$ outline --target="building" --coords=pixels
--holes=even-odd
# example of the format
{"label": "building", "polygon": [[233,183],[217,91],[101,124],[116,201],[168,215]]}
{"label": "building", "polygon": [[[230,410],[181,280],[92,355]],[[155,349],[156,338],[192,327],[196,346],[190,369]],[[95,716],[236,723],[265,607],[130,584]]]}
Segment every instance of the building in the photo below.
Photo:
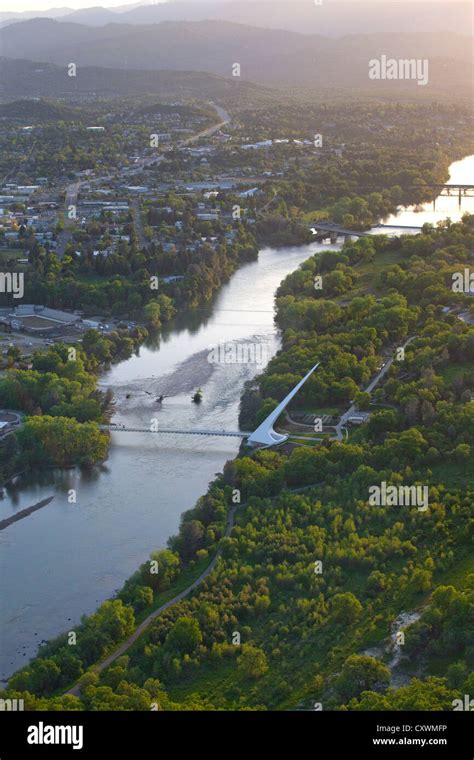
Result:
{"label": "building", "polygon": [[241,149],[246,150],[257,150],[271,147],[273,143],[271,139],[267,139],[269,140],[264,140],[256,143],[250,144],[243,144],[241,145]]}
{"label": "building", "polygon": [[368,412],[359,411],[348,418],[348,423],[355,425],[360,425],[366,423],[370,418],[371,414]]}
{"label": "building", "polygon": [[80,316],[75,314],[37,305],[24,304],[17,307],[14,310],[9,316],[10,324],[13,329],[18,329],[33,333],[40,333],[56,331],[77,324],[80,320]]}
{"label": "building", "polygon": [[1,438],[9,433],[20,425],[21,419],[20,415],[14,412],[6,410],[0,410],[0,438]]}

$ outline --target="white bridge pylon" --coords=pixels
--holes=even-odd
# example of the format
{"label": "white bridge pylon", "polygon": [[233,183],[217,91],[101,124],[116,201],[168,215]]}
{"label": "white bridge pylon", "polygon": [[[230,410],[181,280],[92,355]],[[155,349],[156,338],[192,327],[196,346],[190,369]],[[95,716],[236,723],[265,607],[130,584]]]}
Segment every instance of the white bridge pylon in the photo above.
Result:
{"label": "white bridge pylon", "polygon": [[268,416],[261,424],[248,438],[249,445],[254,446],[262,446],[271,447],[285,442],[289,436],[278,433],[273,429],[273,426],[283,411],[299,390],[318,367],[320,363],[317,363],[307,374],[290,392]]}
{"label": "white bridge pylon", "polygon": [[98,426],[101,430],[109,432],[120,432],[189,435],[214,436],[221,437],[233,437],[247,439],[248,444],[253,447],[261,446],[266,447],[276,446],[288,440],[289,436],[278,433],[272,428],[275,423],[288,404],[321,363],[317,363],[306,375],[290,392],[267,417],[254,432],[215,430],[190,430],[174,429],[129,427],[118,423]]}

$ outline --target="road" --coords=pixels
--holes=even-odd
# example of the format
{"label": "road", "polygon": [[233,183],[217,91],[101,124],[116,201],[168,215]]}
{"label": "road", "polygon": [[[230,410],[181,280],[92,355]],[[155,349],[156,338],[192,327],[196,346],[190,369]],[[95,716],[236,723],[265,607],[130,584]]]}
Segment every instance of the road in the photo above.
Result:
{"label": "road", "polygon": [[[364,390],[364,392],[371,394],[375,388],[387,373],[393,363],[395,356],[392,356],[384,365],[377,375],[373,378],[369,384]],[[338,423],[335,427],[336,435],[338,440],[343,440],[342,430],[349,419],[353,415],[357,412],[357,404],[352,404],[348,410],[342,415]],[[416,335],[411,337],[403,344],[403,348],[405,348],[417,337]]]}
{"label": "road", "polygon": [[134,225],[137,240],[140,250],[144,250],[148,246],[148,242],[145,236],[142,218],[139,197],[134,197],[131,201],[130,207]]}
{"label": "road", "polygon": [[[167,609],[176,604],[185,598],[190,594],[210,575],[222,553],[222,549],[220,546],[209,565],[193,583],[170,600],[162,605],[147,616],[127,639],[111,654],[105,659],[91,669],[95,672],[100,673],[112,664],[116,659],[124,654],[137,640],[143,634],[150,624],[154,620]],[[235,505],[229,511],[225,535],[227,538],[231,533],[233,528],[236,509],[242,505]],[[80,684],[76,683],[72,688],[64,693],[79,696],[81,689]]]}
{"label": "road", "polygon": [[193,143],[202,138],[210,136],[230,122],[230,116],[227,111],[213,103],[210,103],[217,112],[221,120],[218,124],[209,127],[197,134],[180,142],[177,147],[180,148]]}
{"label": "road", "polygon": [[[68,212],[70,205],[77,207],[79,193],[82,186],[88,184],[95,184],[113,179],[117,175],[112,174],[103,177],[89,178],[84,181],[76,181],[66,186],[66,192],[64,210],[64,229],[58,234],[57,239],[56,255],[61,259],[64,255],[65,248],[72,238],[72,232],[76,219],[69,219]],[[178,143],[176,147],[181,148],[200,139],[211,135],[230,122],[230,115],[221,107],[211,103],[222,121]],[[147,246],[148,242],[145,237],[142,224],[139,198],[132,200],[131,209],[139,245],[142,250]],[[141,158],[121,176],[132,176],[141,172],[149,165],[157,165],[166,158],[162,154],[157,156]]]}

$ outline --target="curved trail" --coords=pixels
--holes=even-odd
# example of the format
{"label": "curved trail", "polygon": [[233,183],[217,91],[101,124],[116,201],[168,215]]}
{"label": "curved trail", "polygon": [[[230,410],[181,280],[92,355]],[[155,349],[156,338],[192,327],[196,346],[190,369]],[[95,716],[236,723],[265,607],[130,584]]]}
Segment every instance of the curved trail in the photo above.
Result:
{"label": "curved trail", "polygon": [[[128,638],[111,654],[107,658],[91,668],[93,672],[100,673],[119,657],[123,655],[130,647],[144,632],[152,621],[167,609],[185,598],[207,578],[213,570],[222,552],[222,548],[220,546],[209,565],[194,582],[181,592],[148,615]],[[234,524],[235,511],[239,505],[235,505],[230,510],[228,516],[226,530],[224,536],[228,537],[232,531]],[[79,696],[81,688],[78,682],[72,688],[64,693]]]}
{"label": "curved trail", "polygon": [[[219,547],[216,553],[208,566],[195,581],[192,582],[189,586],[174,597],[149,614],[139,625],[132,634],[113,651],[109,656],[99,663],[90,668],[90,671],[100,673],[112,664],[116,659],[124,654],[138,639],[145,631],[153,620],[154,620],[163,612],[185,598],[205,580],[210,575],[222,553],[222,547]],[[237,509],[246,506],[246,504],[239,504],[234,506],[229,510],[224,538],[230,536],[234,526],[235,513]],[[315,488],[315,484],[302,487],[283,491],[274,498],[278,498],[285,493],[296,493]],[[70,689],[63,693],[69,695],[79,696],[81,692],[81,686],[79,682]]]}

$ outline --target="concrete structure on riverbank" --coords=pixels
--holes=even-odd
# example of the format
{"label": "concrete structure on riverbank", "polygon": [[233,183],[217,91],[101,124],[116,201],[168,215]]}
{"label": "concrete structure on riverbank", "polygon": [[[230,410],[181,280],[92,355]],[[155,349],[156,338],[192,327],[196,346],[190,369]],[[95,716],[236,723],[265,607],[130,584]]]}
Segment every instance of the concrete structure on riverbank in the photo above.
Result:
{"label": "concrete structure on riverbank", "polygon": [[259,446],[269,447],[281,444],[288,440],[289,436],[278,433],[272,428],[289,403],[318,367],[320,363],[317,363],[307,374],[290,392],[250,436],[247,441],[249,445],[254,447]]}

